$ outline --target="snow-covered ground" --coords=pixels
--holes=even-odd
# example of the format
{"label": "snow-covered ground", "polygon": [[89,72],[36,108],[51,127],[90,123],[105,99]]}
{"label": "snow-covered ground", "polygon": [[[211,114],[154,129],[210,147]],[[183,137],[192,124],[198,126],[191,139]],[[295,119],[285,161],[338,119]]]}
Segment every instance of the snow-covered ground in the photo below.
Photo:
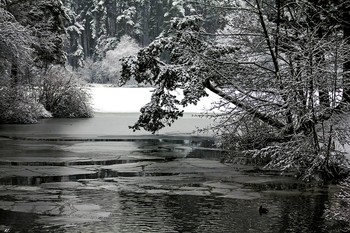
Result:
{"label": "snow-covered ground", "polygon": [[[90,88],[92,99],[92,105],[95,112],[105,112],[112,113],[116,112],[121,113],[130,113],[139,112],[140,108],[150,101],[152,88],[147,88],[109,87],[105,85],[101,85],[93,84]],[[186,113],[198,113],[210,108],[212,102],[218,100],[218,96],[209,92],[209,96],[204,98],[196,105],[192,105],[188,106],[184,109]],[[182,96],[180,92],[178,92],[178,96]]]}

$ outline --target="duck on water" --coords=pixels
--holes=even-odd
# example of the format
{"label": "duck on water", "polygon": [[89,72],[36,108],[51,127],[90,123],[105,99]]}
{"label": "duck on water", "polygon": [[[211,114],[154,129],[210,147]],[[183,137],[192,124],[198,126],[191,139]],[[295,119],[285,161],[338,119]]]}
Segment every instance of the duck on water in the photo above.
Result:
{"label": "duck on water", "polygon": [[265,214],[269,213],[268,212],[268,209],[263,207],[262,208],[262,204],[259,208],[259,213],[260,215]]}

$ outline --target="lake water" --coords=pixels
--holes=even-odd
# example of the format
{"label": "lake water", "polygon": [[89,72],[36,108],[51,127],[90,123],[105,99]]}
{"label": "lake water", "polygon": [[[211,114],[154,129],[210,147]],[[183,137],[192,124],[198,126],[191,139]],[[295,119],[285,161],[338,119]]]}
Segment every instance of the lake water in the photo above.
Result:
{"label": "lake water", "polygon": [[[0,125],[0,232],[249,232],[348,232],[349,228],[346,221],[335,220],[329,210],[345,208],[347,204],[339,196],[341,190],[338,186],[316,187],[301,182],[288,175],[281,176],[274,171],[262,172],[242,157],[239,164],[224,164],[219,161],[223,152],[214,148],[214,142],[210,135],[205,135],[194,132],[197,126],[202,127],[210,123],[207,119],[201,119],[188,114],[171,128],[162,131],[154,135],[144,132],[134,133],[127,128],[137,119],[137,114],[112,114],[100,113],[91,119],[47,119],[36,125]],[[261,205],[269,209],[268,214],[260,215],[257,208]]]}

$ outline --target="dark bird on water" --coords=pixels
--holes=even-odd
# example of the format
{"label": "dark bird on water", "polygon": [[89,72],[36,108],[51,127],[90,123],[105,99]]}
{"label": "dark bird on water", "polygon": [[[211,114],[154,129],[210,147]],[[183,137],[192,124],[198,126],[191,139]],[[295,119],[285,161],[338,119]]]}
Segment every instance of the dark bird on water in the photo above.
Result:
{"label": "dark bird on water", "polygon": [[263,208],[261,205],[259,208],[259,211],[260,215],[265,214],[269,213],[268,212],[268,209],[267,208]]}

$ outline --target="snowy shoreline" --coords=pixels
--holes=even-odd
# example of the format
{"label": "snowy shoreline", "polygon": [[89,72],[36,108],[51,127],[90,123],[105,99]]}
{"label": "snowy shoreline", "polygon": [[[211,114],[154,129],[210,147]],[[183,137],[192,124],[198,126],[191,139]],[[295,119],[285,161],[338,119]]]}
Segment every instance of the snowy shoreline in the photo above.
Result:
{"label": "snowy shoreline", "polygon": [[[91,102],[94,112],[103,113],[134,113],[139,112],[140,108],[142,107],[150,101],[153,88],[149,87],[116,87],[100,84],[94,84],[89,86],[91,97]],[[210,93],[208,97],[204,97],[197,105],[189,105],[184,109],[185,113],[200,113],[210,109],[212,102],[218,101],[218,97],[214,94]],[[177,92],[177,96],[181,96],[181,92]]]}

